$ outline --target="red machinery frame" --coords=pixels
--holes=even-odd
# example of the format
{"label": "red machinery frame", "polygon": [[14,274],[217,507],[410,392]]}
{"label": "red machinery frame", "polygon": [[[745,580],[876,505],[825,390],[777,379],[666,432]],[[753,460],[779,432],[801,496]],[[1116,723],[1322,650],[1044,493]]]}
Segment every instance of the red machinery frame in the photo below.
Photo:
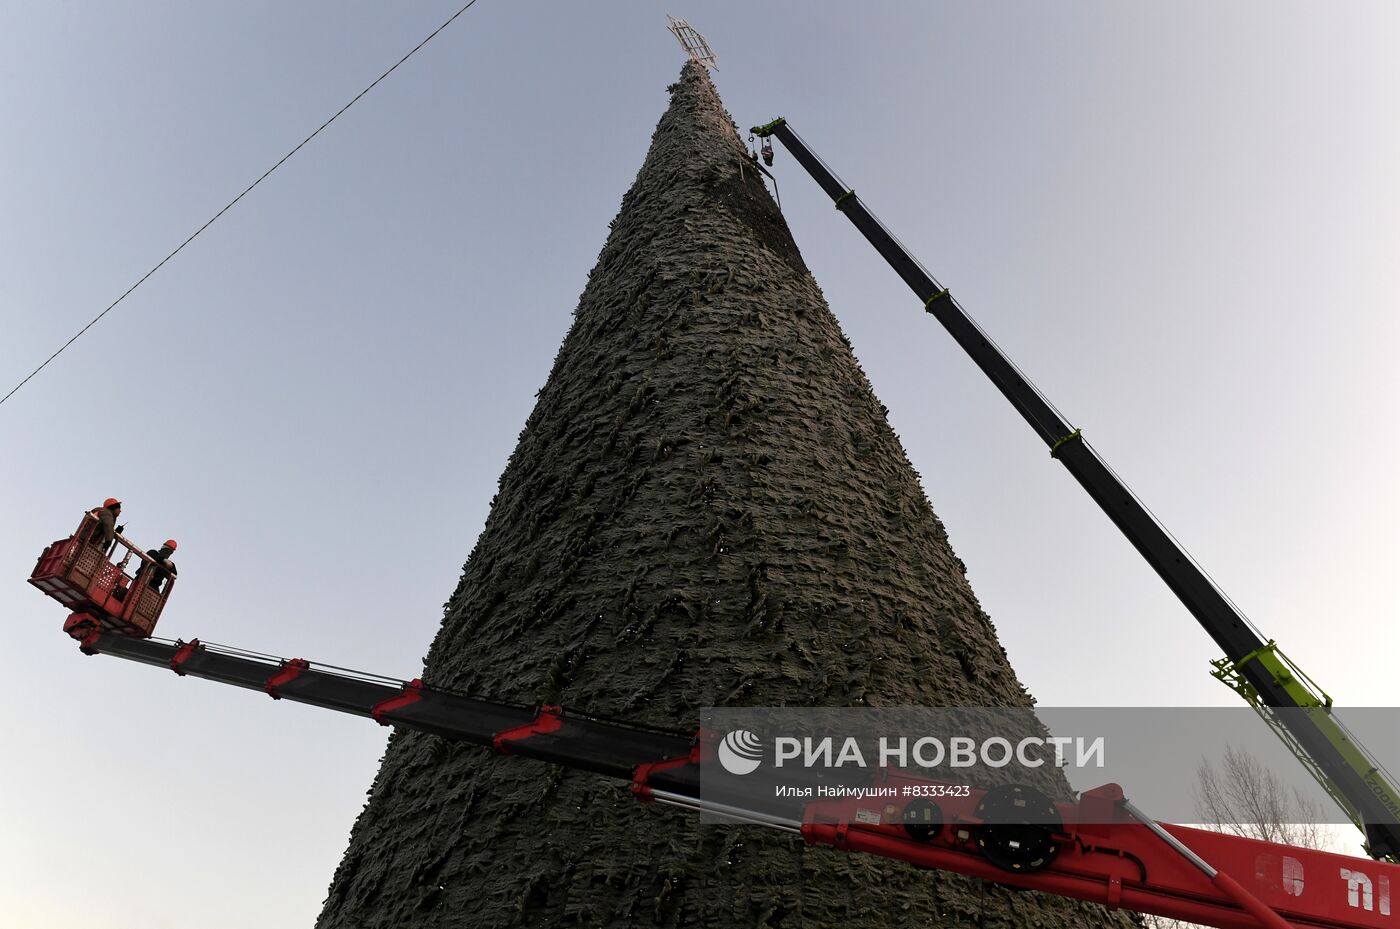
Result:
{"label": "red machinery frame", "polygon": [[[921,867],[950,871],[1014,886],[1226,929],[1315,929],[1383,929],[1400,926],[1400,915],[1393,911],[1392,890],[1400,890],[1400,865],[1261,841],[1213,831],[1150,822],[1127,802],[1119,785],[1109,784],[1084,793],[1078,804],[1056,804],[1066,826],[1047,836],[1054,847],[1042,868],[1018,873],[993,863],[985,849],[991,827],[974,813],[988,792],[974,789],[968,797],[942,796],[937,801],[945,820],[936,834],[920,841],[901,823],[905,802],[848,800],[808,803],[800,830],[806,842],[906,861]],[[901,792],[925,789],[929,783],[892,770],[884,781]]]}

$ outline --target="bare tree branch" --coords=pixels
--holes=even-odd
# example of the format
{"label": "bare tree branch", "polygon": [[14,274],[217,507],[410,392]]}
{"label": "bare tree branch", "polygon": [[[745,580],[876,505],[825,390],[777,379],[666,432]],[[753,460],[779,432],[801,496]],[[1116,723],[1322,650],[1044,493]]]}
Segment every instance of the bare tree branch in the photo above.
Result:
{"label": "bare tree branch", "polygon": [[[1334,838],[1324,824],[1324,811],[1320,803],[1296,789],[1287,789],[1280,778],[1248,752],[1227,745],[1219,767],[1204,758],[1198,768],[1194,808],[1203,828],[1218,832],[1311,849],[1326,849]],[[1149,929],[1204,929],[1198,925],[1151,915],[1144,915],[1144,925]]]}

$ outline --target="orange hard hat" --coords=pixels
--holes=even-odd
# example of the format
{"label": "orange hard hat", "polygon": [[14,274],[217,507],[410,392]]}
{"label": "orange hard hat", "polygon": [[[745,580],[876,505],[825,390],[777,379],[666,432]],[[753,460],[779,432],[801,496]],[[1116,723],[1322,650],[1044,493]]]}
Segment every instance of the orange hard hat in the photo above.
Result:
{"label": "orange hard hat", "polygon": [[103,507],[121,506],[121,501],[115,498],[107,498],[103,503]]}
{"label": "orange hard hat", "polygon": [[165,541],[164,546],[165,547],[173,551],[177,548],[177,544],[175,540],[171,539]]}

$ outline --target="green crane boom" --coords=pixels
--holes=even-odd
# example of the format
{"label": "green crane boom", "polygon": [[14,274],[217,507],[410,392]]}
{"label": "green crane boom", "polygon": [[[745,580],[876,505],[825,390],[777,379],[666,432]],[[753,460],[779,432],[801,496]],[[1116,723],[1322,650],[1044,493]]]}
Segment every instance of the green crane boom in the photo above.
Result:
{"label": "green crane boom", "polygon": [[1240,693],[1287,745],[1365,835],[1367,851],[1374,857],[1400,862],[1400,790],[1333,714],[1331,700],[1270,641],[1266,642],[1084,440],[1079,430],[1071,427],[943,288],[871,213],[855,193],[824,164],[782,118],[751,130],[757,137],[776,137],[914,292],[929,313],[937,319],[1050,448],[1050,455],[1060,461],[1149,563],[1227,656],[1214,662],[1214,675]]}

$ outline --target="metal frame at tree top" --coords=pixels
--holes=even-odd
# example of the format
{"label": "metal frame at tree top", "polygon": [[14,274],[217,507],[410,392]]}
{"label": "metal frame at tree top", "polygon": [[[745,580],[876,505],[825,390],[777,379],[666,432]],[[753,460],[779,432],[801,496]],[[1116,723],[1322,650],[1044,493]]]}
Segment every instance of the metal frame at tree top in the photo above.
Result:
{"label": "metal frame at tree top", "polygon": [[685,20],[673,17],[668,14],[668,28],[678,40],[691,59],[709,68],[718,69],[716,55],[703,35]]}

